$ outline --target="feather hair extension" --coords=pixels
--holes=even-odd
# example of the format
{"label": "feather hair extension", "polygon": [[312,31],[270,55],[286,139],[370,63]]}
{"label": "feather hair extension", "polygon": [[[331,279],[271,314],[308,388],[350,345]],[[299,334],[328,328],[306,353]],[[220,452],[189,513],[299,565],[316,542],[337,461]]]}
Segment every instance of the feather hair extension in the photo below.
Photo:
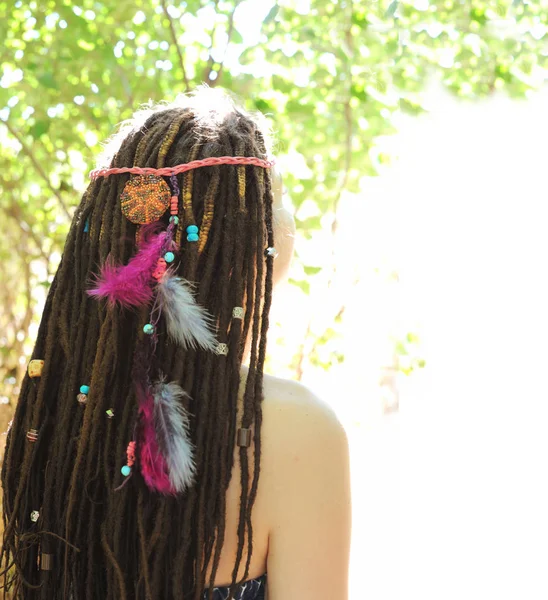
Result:
{"label": "feather hair extension", "polygon": [[137,385],[137,397],[139,405],[140,437],[138,447],[140,471],[148,488],[152,491],[167,495],[174,493],[168,475],[166,462],[159,449],[154,428],[154,398],[150,391],[142,385]]}
{"label": "feather hair extension", "polygon": [[189,415],[181,401],[187,394],[176,382],[166,383],[164,377],[148,391],[140,385],[138,389],[139,413],[141,424],[141,438],[139,446],[141,473],[149,489],[167,495],[174,495],[182,492],[193,484],[196,473],[194,457],[194,447],[190,439],[190,426]]}
{"label": "feather hair extension", "polygon": [[167,231],[157,231],[161,225],[157,222],[143,228],[143,240],[138,251],[129,261],[127,265],[114,265],[108,260],[103,266],[100,273],[95,279],[93,287],[87,293],[91,296],[98,298],[107,298],[111,306],[118,304],[124,307],[135,307],[147,304],[151,301],[153,294],[153,282],[152,273],[165,246]]}
{"label": "feather hair extension", "polygon": [[163,376],[160,381],[153,386],[154,406],[153,422],[158,445],[164,457],[168,472],[168,476],[172,487],[177,493],[183,491],[194,483],[196,468],[194,460],[194,447],[190,438],[190,422],[189,415],[183,404],[183,398],[188,398],[188,394],[175,382],[166,383]]}
{"label": "feather hair extension", "polygon": [[189,282],[183,278],[175,276],[171,270],[159,281],[157,289],[159,306],[166,320],[167,330],[170,337],[184,348],[193,348],[200,347],[205,350],[215,350],[217,344],[215,334],[211,329],[213,325],[213,318],[204,307],[200,306],[196,301]]}

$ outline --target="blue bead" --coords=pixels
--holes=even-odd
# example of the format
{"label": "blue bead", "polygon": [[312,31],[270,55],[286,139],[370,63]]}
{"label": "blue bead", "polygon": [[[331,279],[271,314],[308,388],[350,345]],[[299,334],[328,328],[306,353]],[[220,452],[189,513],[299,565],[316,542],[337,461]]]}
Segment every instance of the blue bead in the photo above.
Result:
{"label": "blue bead", "polygon": [[153,334],[154,330],[154,326],[152,324],[148,323],[143,327],[144,334],[149,334],[149,335]]}
{"label": "blue bead", "polygon": [[89,386],[86,385],[82,385],[80,388],[80,392],[83,394],[88,394],[90,389]]}
{"label": "blue bead", "polygon": [[131,472],[131,467],[127,466],[129,465],[124,465],[121,469],[122,474],[127,477]]}
{"label": "blue bead", "polygon": [[191,233],[187,235],[187,241],[191,242],[195,242],[198,241],[199,237],[198,234],[194,233]]}
{"label": "blue bead", "polygon": [[84,233],[88,233],[89,231],[89,217],[88,217],[85,222],[84,229]]}
{"label": "blue bead", "polygon": [[189,234],[197,234],[199,230],[197,226],[195,225],[190,225],[186,228],[186,232]]}
{"label": "blue bead", "polygon": [[175,257],[174,253],[172,252],[167,252],[164,256],[164,260],[168,263],[170,263],[174,261]]}
{"label": "blue bead", "polygon": [[179,220],[178,216],[171,216],[169,220],[171,222],[169,223],[174,222],[177,226],[179,222]]}

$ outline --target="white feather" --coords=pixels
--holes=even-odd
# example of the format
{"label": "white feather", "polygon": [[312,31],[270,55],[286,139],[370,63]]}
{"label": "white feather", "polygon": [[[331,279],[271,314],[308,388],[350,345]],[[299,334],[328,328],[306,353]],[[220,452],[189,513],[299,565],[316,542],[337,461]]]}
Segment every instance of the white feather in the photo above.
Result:
{"label": "white feather", "polygon": [[197,304],[191,289],[190,283],[183,278],[166,275],[158,284],[158,293],[162,311],[165,316],[169,335],[184,348],[193,348],[200,347],[205,350],[214,351],[217,345],[215,334],[211,329],[213,323],[213,319],[206,309]]}
{"label": "white feather", "polygon": [[196,472],[196,467],[194,459],[194,447],[190,438],[190,424],[189,415],[183,404],[182,399],[189,396],[176,382],[166,383],[163,376],[159,383],[155,384],[153,389],[154,403],[153,420],[157,441],[168,468],[168,475],[172,486],[176,492],[182,492],[193,484]]}

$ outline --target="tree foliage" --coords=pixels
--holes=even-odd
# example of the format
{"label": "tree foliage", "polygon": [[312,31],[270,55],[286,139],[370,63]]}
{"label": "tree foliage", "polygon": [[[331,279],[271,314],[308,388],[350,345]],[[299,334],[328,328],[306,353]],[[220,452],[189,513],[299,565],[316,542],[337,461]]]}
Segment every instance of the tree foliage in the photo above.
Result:
{"label": "tree foliage", "polygon": [[[548,0],[445,0],[373,1],[359,0],[197,0],[37,1],[0,1],[1,70],[0,89],[0,186],[0,327],[0,375],[7,396],[25,365],[25,343],[32,335],[33,311],[41,303],[57,264],[72,211],[87,183],[87,175],[104,139],[144,101],[169,99],[203,81],[235,90],[249,107],[269,113],[278,142],[276,152],[283,166],[286,186],[290,189],[301,233],[310,238],[329,218],[335,234],[337,206],[343,190],[359,193],[365,177],[374,176],[388,158],[377,146],[377,139],[395,132],[394,117],[399,111],[422,112],[421,91],[431,74],[436,73],[453,92],[469,100],[503,88],[514,96],[525,97],[545,81],[548,55]],[[295,282],[306,291],[321,265],[303,265],[303,279]],[[316,211],[300,213],[305,201],[314,203]],[[320,336],[316,349],[326,341]]]}

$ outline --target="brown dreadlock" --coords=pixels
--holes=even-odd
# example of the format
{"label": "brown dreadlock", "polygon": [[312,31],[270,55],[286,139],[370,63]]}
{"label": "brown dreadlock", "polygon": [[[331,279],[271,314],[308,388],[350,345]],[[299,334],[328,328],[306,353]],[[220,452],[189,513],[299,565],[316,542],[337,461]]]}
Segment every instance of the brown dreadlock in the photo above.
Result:
{"label": "brown dreadlock", "polygon": [[[198,350],[184,350],[167,341],[164,328],[160,331],[157,358],[170,380],[177,381],[190,395],[191,439],[196,449],[197,484],[180,497],[166,497],[150,493],[138,473],[119,490],[114,491],[124,478],[119,472],[137,412],[132,380],[133,351],[147,311],[111,310],[87,295],[91,277],[109,256],[118,263],[126,263],[135,251],[137,228],[122,215],[118,199],[130,175],[124,174],[92,181],[77,207],[60,264],[47,298],[32,358],[45,360],[40,379],[25,377],[7,443],[2,472],[4,536],[0,559],[3,566],[3,588],[17,598],[48,600],[66,598],[77,600],[201,599],[207,586],[210,600],[224,538],[226,493],[231,478],[237,427],[254,428],[254,463],[251,475],[247,447],[239,447],[242,485],[238,531],[239,540],[229,599],[247,576],[253,548],[251,518],[260,473],[263,369],[272,289],[272,260],[265,257],[265,248],[273,245],[271,172],[255,166],[220,165],[200,168],[178,176],[179,187],[191,193],[191,205],[180,202],[180,218],[186,223],[190,213],[207,237],[207,243],[188,244],[183,236],[178,274],[196,283],[197,301],[216,317],[218,342],[229,344],[228,357]],[[135,121],[112,157],[111,166],[170,166],[210,156],[241,155],[267,158],[268,133],[259,117],[236,106],[226,93],[215,90],[222,110],[202,107],[213,91],[203,87],[185,97],[183,102],[148,109],[143,126]],[[237,423],[237,402],[244,348],[251,330],[251,347],[241,423]],[[248,554],[243,579],[236,580],[247,532]],[[75,399],[82,383],[91,386],[84,406]],[[234,306],[245,307],[245,319],[231,319]],[[34,444],[25,437],[31,427],[39,432]],[[213,554],[212,577],[206,586],[206,571]],[[29,518],[33,510],[40,510],[37,523]],[[106,409],[113,409],[114,418],[107,418]]]}

